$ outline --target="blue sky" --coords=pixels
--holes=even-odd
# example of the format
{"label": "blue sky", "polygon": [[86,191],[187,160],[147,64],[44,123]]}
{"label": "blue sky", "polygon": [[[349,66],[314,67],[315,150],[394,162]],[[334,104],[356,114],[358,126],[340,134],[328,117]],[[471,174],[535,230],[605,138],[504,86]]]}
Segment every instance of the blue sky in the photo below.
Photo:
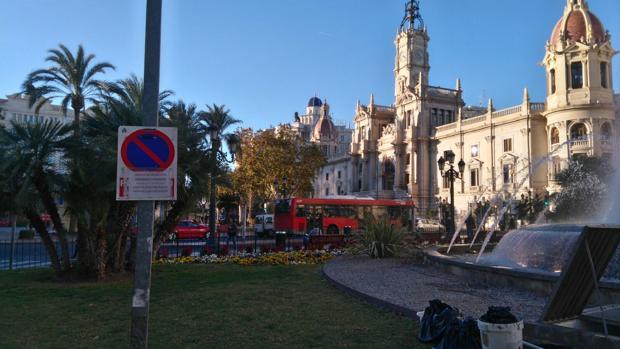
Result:
{"label": "blue sky", "polygon": [[[394,35],[403,15],[405,0],[163,0],[161,88],[175,90],[176,97],[203,107],[208,103],[226,104],[234,115],[248,126],[261,128],[291,120],[295,111],[302,112],[309,97],[317,93],[330,103],[335,120],[351,121],[357,98],[367,104],[371,92],[379,104],[391,104],[393,100]],[[520,104],[523,87],[528,86],[533,100],[543,102],[545,95],[544,70],[539,64],[544,55],[544,45],[562,12],[566,0],[531,0],[509,1],[485,0],[421,0],[422,14],[430,34],[431,84],[453,88],[457,77],[461,77],[466,103],[476,105],[492,96],[497,108]],[[122,78],[131,73],[142,74],[143,64],[145,0],[3,0],[0,22],[0,96],[16,92],[29,71],[45,66],[46,51],[62,43],[73,49],[80,43],[99,60],[113,63],[118,68],[107,76],[108,80]],[[620,2],[616,0],[589,0],[590,7],[611,33],[615,48],[620,49]],[[620,60],[616,57],[613,69],[614,85],[620,87]]]}

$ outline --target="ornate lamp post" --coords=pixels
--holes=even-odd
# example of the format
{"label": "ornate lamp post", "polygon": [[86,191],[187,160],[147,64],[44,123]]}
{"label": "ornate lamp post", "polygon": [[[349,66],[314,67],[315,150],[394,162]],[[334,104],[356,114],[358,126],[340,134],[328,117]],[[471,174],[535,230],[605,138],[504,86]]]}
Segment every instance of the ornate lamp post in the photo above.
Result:
{"label": "ornate lamp post", "polygon": [[[220,150],[222,141],[220,137],[221,130],[217,127],[209,126],[207,129],[211,142],[211,151],[210,167],[211,171],[209,210],[209,231],[214,235],[216,231],[216,186],[215,179],[217,172],[219,161],[226,162],[234,162],[235,154],[237,153],[240,143],[240,139],[236,134],[226,138],[229,151],[231,155],[231,159],[229,160],[226,153]],[[219,233],[218,235],[216,250],[219,253],[220,248],[219,243]]]}
{"label": "ornate lamp post", "polygon": [[[455,155],[453,151],[449,150],[444,151],[444,156],[440,157],[438,161],[438,166],[442,177],[447,179],[450,184],[450,225],[449,229],[452,234],[455,232],[455,217],[454,194],[454,183],[457,178],[463,180],[463,173],[465,169],[465,162],[461,159],[458,163],[458,173],[454,168]],[[448,170],[444,171],[446,163],[447,162],[449,166]]]}

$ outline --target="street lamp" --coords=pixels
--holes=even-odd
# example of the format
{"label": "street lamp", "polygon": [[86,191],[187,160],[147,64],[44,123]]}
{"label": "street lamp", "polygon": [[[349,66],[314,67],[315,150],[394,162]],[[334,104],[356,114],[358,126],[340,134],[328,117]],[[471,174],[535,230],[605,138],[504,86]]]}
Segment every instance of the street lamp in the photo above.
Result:
{"label": "street lamp", "polygon": [[[454,194],[454,183],[457,178],[463,180],[463,175],[465,168],[465,163],[462,159],[457,163],[458,169],[458,173],[454,168],[455,154],[452,150],[448,150],[444,152],[444,156],[440,157],[438,161],[438,166],[442,177],[447,179],[450,184],[450,233],[454,233],[456,228],[455,227],[455,217]],[[448,171],[444,171],[446,163],[448,163],[449,167]]]}

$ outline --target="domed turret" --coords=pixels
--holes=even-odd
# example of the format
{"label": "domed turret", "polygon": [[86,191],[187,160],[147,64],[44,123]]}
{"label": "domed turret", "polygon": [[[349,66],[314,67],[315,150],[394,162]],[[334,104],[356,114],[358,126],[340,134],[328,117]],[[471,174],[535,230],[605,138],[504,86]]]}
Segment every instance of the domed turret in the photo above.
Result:
{"label": "domed turret", "polygon": [[553,47],[558,47],[564,39],[568,44],[572,44],[576,42],[590,43],[599,43],[605,41],[606,37],[606,32],[601,22],[593,13],[589,11],[587,4],[584,0],[569,0],[564,15],[558,22],[554,28],[551,36],[550,43]]}
{"label": "domed turret", "polygon": [[319,98],[315,96],[315,97],[310,98],[308,102],[308,107],[320,107],[324,104],[323,103],[320,98]]}
{"label": "domed turret", "polygon": [[313,138],[316,140],[336,140],[338,135],[336,128],[332,121],[330,117],[322,115],[315,126],[313,134]]}

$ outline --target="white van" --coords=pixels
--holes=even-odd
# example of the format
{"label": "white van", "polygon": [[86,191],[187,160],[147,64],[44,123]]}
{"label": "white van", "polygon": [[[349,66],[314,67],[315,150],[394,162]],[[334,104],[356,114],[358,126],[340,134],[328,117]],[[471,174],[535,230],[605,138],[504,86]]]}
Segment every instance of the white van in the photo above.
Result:
{"label": "white van", "polygon": [[255,217],[254,232],[259,236],[267,236],[272,234],[274,230],[274,214],[264,214],[262,215],[258,215]]}

